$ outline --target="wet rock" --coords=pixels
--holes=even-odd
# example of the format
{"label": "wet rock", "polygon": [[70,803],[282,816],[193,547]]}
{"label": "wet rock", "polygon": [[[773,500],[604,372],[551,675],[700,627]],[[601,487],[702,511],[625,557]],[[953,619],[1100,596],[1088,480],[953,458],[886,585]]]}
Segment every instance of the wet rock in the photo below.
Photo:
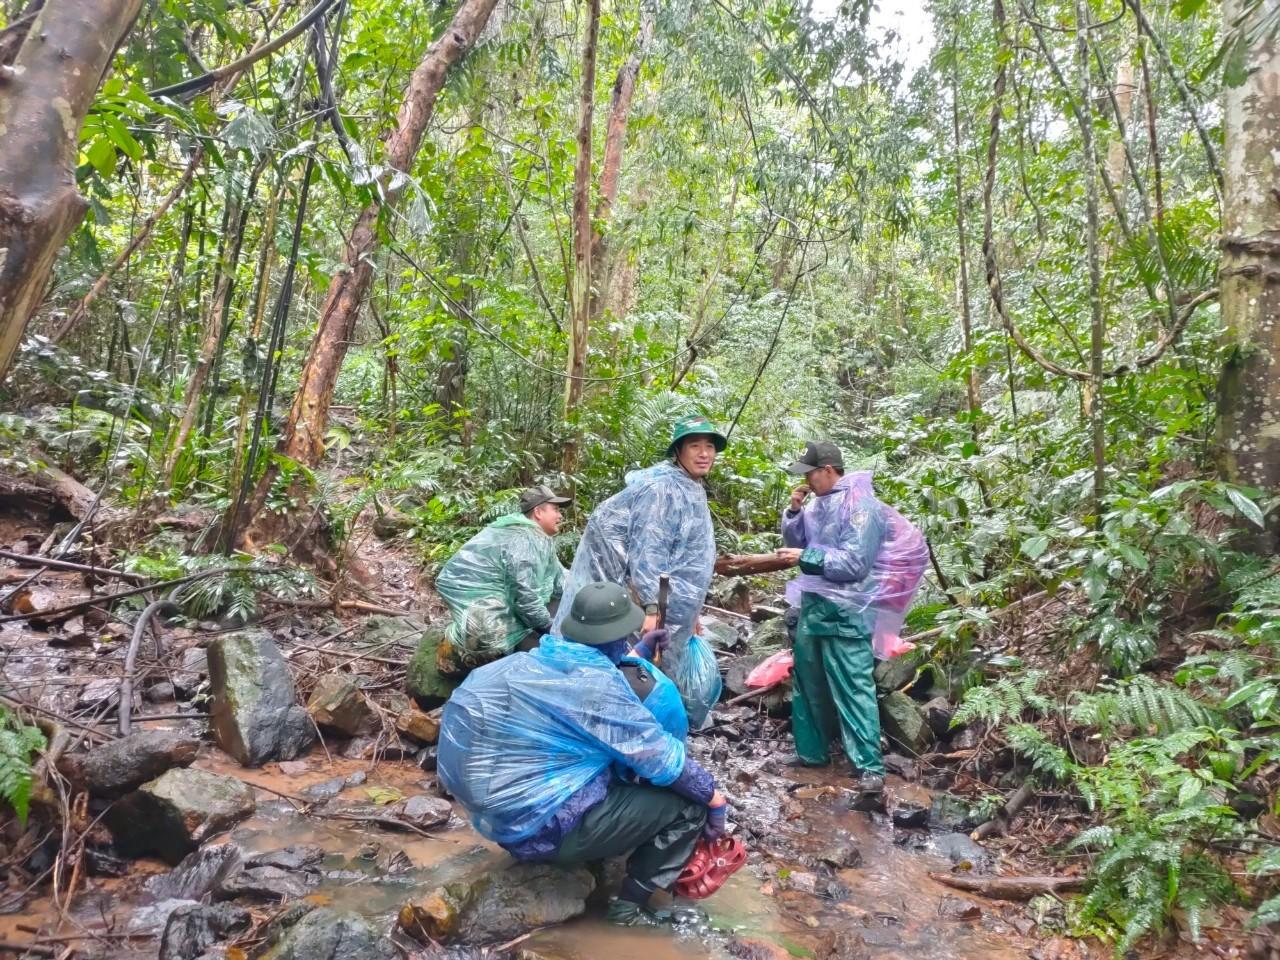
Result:
{"label": "wet rock", "polygon": [[329,673],[322,676],[317,683],[307,704],[307,711],[315,722],[323,728],[348,736],[355,736],[369,731],[373,718],[372,708],[352,677],[337,673]]}
{"label": "wet rock", "polygon": [[356,914],[342,913],[325,908],[308,909],[297,918],[298,910],[289,911],[287,917],[291,922],[273,922],[269,928],[267,949],[260,955],[260,960],[395,960],[399,955],[385,935]]}
{"label": "wet rock", "polygon": [[933,836],[930,840],[930,846],[935,853],[946,858],[954,865],[969,864],[975,872],[988,872],[992,866],[992,856],[965,833],[947,833]]}
{"label": "wet rock", "polygon": [[523,863],[485,873],[475,878],[447,884],[402,906],[399,916],[400,928],[409,935],[420,938],[424,934],[438,941],[447,940],[478,944],[511,939],[538,927],[562,922],[585,912],[587,899],[596,886],[592,873],[583,867],[564,868],[548,864]]}
{"label": "wet rock", "polygon": [[913,682],[916,674],[916,666],[910,655],[901,655],[887,660],[879,661],[876,665],[874,671],[874,678],[878,690],[882,695],[901,690]]}
{"label": "wet rock", "polygon": [[943,793],[933,796],[930,814],[930,822],[933,827],[954,831],[970,831],[978,825],[978,818],[974,817],[969,803],[952,795]]}
{"label": "wet rock", "polygon": [[93,795],[111,798],[121,796],[174,767],[185,767],[194,761],[201,743],[198,739],[181,731],[153,729],[139,731],[121,739],[96,747],[68,767],[67,773]]}
{"label": "wet rock", "polygon": [[305,844],[301,845],[291,845],[278,850],[261,853],[246,858],[245,864],[248,868],[270,866],[286,870],[298,871],[313,868],[323,860],[326,855],[325,849],[317,845]]}
{"label": "wet rock", "polygon": [[305,760],[289,760],[280,762],[278,766],[281,773],[286,776],[296,776],[307,773],[310,769],[310,764]]}
{"label": "wet rock", "polygon": [[307,786],[300,791],[300,795],[308,800],[319,801],[326,801],[339,795],[346,786],[345,778],[339,777]]}
{"label": "wet rock", "polygon": [[222,899],[236,899],[242,897],[267,900],[299,899],[307,895],[310,887],[319,877],[270,865],[248,868],[224,880],[217,891]]}
{"label": "wet rock", "polygon": [[925,752],[933,740],[933,735],[912,698],[904,693],[894,691],[885,695],[880,701],[881,724],[884,731],[892,743],[911,754],[919,755]]}
{"label": "wet rock", "polygon": [[438,667],[438,648],[444,638],[447,623],[439,622],[428,627],[410,618],[399,618],[402,631],[410,624],[416,624],[418,636],[417,646],[406,672],[406,692],[426,710],[443,704],[457,686],[456,682],[440,674]]}
{"label": "wet rock", "polygon": [[374,737],[358,737],[352,739],[342,753],[343,758],[372,761],[394,761],[412,759],[418,749],[417,745],[411,745],[397,738],[391,740]]}
{"label": "wet rock", "polygon": [[354,772],[347,776],[344,782],[349,787],[359,786],[365,784],[368,778],[367,774],[364,770],[354,771]]}
{"label": "wet rock", "polygon": [[217,744],[245,766],[258,766],[270,760],[293,759],[307,749],[315,739],[312,723],[306,711],[297,704],[293,682],[288,666],[269,634],[262,630],[245,630],[220,637],[208,646],[208,661],[212,694],[211,725]]}
{"label": "wet rock", "polygon": [[240,781],[199,770],[187,768],[171,770],[118,801],[105,817],[118,849],[128,857],[155,853],[171,864],[176,864],[208,838],[233,826],[253,813],[255,804],[253,789]]}
{"label": "wet rock", "polygon": [[205,846],[190,853],[168,874],[149,878],[144,886],[151,895],[159,899],[173,899],[198,901],[217,890],[223,882],[243,868],[243,861],[240,849],[231,843],[213,846]]}
{"label": "wet rock", "polygon": [[120,681],[115,678],[99,678],[91,681],[82,689],[76,703],[76,709],[101,712],[117,705],[119,701]]}
{"label": "wet rock", "polygon": [[412,829],[426,831],[445,825],[452,816],[452,804],[442,798],[423,795],[419,795],[384,806],[373,804],[359,804],[342,807],[337,813],[339,819],[368,822],[387,829],[398,830]]}
{"label": "wet rock", "polygon": [[439,710],[428,713],[421,710],[412,703],[396,716],[395,727],[401,733],[420,743],[430,745],[438,742],[440,729],[440,714]]}
{"label": "wet rock", "polygon": [[815,953],[817,960],[868,960],[872,954],[862,935],[849,930],[836,930],[823,939]]}
{"label": "wet rock", "polygon": [[193,695],[208,676],[208,660],[206,650],[200,647],[191,647],[183,652],[179,667],[171,675],[175,690],[179,696],[186,698]]}
{"label": "wet rock", "polygon": [[892,807],[890,811],[890,818],[895,827],[906,829],[924,828],[928,824],[929,816],[929,807],[907,800],[898,800]]}
{"label": "wet rock", "polygon": [[[707,593],[706,602],[711,605],[745,615],[750,615],[752,608],[750,583],[744,577],[728,577],[723,579],[717,578]],[[702,617],[704,626],[710,618]]]}
{"label": "wet rock", "polygon": [[421,769],[426,772],[432,772],[436,771],[438,764],[438,748],[435,744],[422,748],[414,757],[414,762]]}
{"label": "wet rock", "polygon": [[897,754],[890,753],[883,756],[883,762],[888,773],[894,774],[908,781],[915,781],[919,775],[919,768],[916,762]]}
{"label": "wet rock", "polygon": [[954,921],[972,922],[981,918],[982,910],[978,905],[955,896],[945,895],[938,904],[937,913],[943,918]]}
{"label": "wet rock", "polygon": [[84,853],[86,869],[91,876],[113,877],[118,878],[127,875],[131,866],[130,861],[117,855],[109,848],[87,846]]}
{"label": "wet rock", "polygon": [[948,699],[937,697],[927,701],[921,709],[926,722],[936,737],[941,740],[949,737],[952,732],[950,724],[954,713],[954,708]]}
{"label": "wet rock", "polygon": [[196,960],[208,949],[223,940],[247,930],[252,920],[248,910],[229,904],[206,905],[190,904],[177,907],[169,914],[160,944],[158,960]]}
{"label": "wet rock", "polygon": [[760,939],[735,939],[728,942],[725,947],[727,953],[737,960],[791,960],[792,956],[786,949],[769,941]]}
{"label": "wet rock", "polygon": [[732,650],[738,647],[741,641],[736,628],[714,617],[704,616],[701,620],[703,635],[713,648],[723,650]]}
{"label": "wet rock", "polygon": [[176,701],[176,691],[174,685],[166,681],[162,681],[147,688],[144,692],[144,697],[149,703],[158,704],[170,703]]}
{"label": "wet rock", "polygon": [[783,617],[777,617],[766,620],[758,625],[751,637],[749,645],[754,654],[770,655],[786,646],[788,638],[786,621]]}
{"label": "wet rock", "polygon": [[168,899],[134,910],[127,922],[125,932],[133,935],[144,936],[160,936],[166,927],[171,915],[179,908],[199,905],[188,900]]}
{"label": "wet rock", "polygon": [[837,837],[820,849],[815,855],[814,860],[837,870],[857,867],[861,865],[863,859],[860,849],[852,839],[847,837]]}
{"label": "wet rock", "polygon": [[381,539],[388,539],[393,538],[399,534],[412,528],[415,522],[413,517],[389,506],[379,508],[380,509],[372,524],[373,532]]}
{"label": "wet rock", "polygon": [[972,725],[960,729],[951,736],[951,746],[953,750],[971,750],[977,748],[982,739],[983,731],[979,725]]}

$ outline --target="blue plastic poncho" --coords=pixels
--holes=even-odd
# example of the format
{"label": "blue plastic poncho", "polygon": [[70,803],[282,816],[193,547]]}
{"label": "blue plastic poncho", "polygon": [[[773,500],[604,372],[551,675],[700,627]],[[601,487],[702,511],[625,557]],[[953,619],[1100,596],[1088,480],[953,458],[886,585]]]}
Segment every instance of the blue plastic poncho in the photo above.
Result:
{"label": "blue plastic poncho", "polygon": [[716,548],[704,486],[673,463],[665,462],[627,475],[624,489],[598,506],[590,517],[567,578],[555,631],[571,606],[576,592],[590,582],[607,581],[628,586],[641,606],[657,603],[659,578],[664,572],[671,580],[665,625],[671,632],[671,644],[663,656],[662,669],[676,682],[686,706],[691,727],[698,728],[719,696],[720,678],[713,654],[706,643],[691,636],[712,577]]}
{"label": "blue plastic poncho", "polygon": [[[813,498],[798,516],[783,516],[782,531],[785,545],[814,551],[820,556],[821,573],[803,572],[787,585],[787,601],[798,607],[803,593],[815,593],[857,613],[868,614],[872,619],[873,649],[881,660],[902,650],[898,636],[908,608],[928,563],[927,545],[918,530],[898,512],[874,497],[871,472],[863,471],[844,475],[829,494]],[[801,569],[806,568],[806,558],[802,556]]]}
{"label": "blue plastic poncho", "polygon": [[558,595],[563,585],[564,570],[556,557],[553,540],[532,520],[519,513],[498,518],[470,540],[441,568],[435,587],[450,610],[452,621],[447,635],[456,648],[471,653],[502,655],[514,648],[530,630],[545,632],[550,626],[549,602]]}
{"label": "blue plastic poncho", "polygon": [[666,732],[682,742],[686,740],[689,729],[689,719],[678,689],[672,680],[666,676],[650,662],[639,657],[628,657],[621,661],[623,665],[634,664],[645,671],[654,681],[654,685],[643,701],[643,706],[648,709]]}
{"label": "blue plastic poncho", "polygon": [[481,836],[504,845],[516,844],[537,832],[573,794],[612,764],[662,787],[676,780],[685,764],[685,743],[664,731],[650,711],[643,706],[614,664],[594,648],[553,636],[543,636],[538,650],[513,655],[474,671],[444,706],[439,746],[438,773],[443,784],[468,813]]}

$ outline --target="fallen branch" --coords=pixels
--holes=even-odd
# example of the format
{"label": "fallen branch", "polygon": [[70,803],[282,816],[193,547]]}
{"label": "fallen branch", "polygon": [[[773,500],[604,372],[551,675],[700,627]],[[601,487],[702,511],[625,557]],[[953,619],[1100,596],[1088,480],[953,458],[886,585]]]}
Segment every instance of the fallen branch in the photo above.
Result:
{"label": "fallen branch", "polygon": [[262,572],[243,567],[225,567],[205,571],[172,580],[159,582],[109,594],[89,598],[56,608],[25,614],[17,614],[0,617],[0,624],[27,620],[33,617],[47,618],[66,613],[70,613],[88,607],[134,596],[163,587],[173,587],[185,584],[211,576],[237,572]]}
{"label": "fallen branch", "polygon": [[[137,654],[143,637],[153,618],[166,607],[174,608],[171,591],[163,598],[152,602],[142,611],[135,626],[127,652],[121,684],[118,712],[119,718],[119,731],[122,736],[128,736],[131,731],[131,711],[134,675]],[[160,634],[157,629],[154,633],[157,660],[161,659],[163,652]]]}
{"label": "fallen branch", "polygon": [[719,705],[722,707],[730,707],[765,695],[775,690],[785,684],[787,680],[783,679],[766,686],[751,690],[746,693],[737,696]]}
{"label": "fallen branch", "polygon": [[412,615],[412,611],[405,610],[358,600],[305,600],[273,597],[263,600],[267,603],[305,609],[315,609],[352,610],[374,614],[405,617]]}
{"label": "fallen branch", "polygon": [[763,574],[788,569],[795,566],[794,562],[772,553],[766,554],[730,554],[717,557],[714,566],[714,573],[724,576],[739,576]]}
{"label": "fallen branch", "polygon": [[1056,895],[1060,893],[1076,891],[1082,888],[1084,882],[1082,878],[1043,876],[1016,877],[1012,876],[979,877],[930,872],[930,878],[947,886],[991,899],[1018,901],[1025,901],[1044,894]]}
{"label": "fallen branch", "polygon": [[1022,784],[1008,800],[994,818],[978,826],[971,834],[971,839],[978,841],[994,835],[1005,835],[1012,820],[1017,814],[1035,795],[1034,784],[1030,779]]}
{"label": "fallen branch", "polygon": [[142,584],[147,583],[147,578],[143,575],[114,569],[31,555],[0,549],[0,558],[8,559],[22,566],[74,571],[122,580],[129,583]]}

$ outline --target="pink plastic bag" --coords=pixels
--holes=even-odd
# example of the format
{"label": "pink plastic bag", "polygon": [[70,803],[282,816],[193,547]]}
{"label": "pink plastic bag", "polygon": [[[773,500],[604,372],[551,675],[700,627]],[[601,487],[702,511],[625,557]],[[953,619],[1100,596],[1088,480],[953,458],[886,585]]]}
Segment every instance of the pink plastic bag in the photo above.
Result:
{"label": "pink plastic bag", "polygon": [[790,675],[794,665],[793,655],[791,649],[785,649],[769,657],[756,666],[748,675],[745,682],[747,686],[756,688],[770,686],[785,679]]}

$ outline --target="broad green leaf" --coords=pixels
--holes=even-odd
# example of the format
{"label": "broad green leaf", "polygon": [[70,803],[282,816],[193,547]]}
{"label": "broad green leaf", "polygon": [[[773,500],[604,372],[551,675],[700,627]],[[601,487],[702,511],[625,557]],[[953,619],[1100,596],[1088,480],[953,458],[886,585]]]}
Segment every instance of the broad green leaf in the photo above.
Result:
{"label": "broad green leaf", "polygon": [[1033,560],[1037,559],[1044,554],[1050,543],[1049,536],[1039,535],[1023,540],[1020,548],[1022,553]]}
{"label": "broad green leaf", "polygon": [[1226,492],[1229,499],[1241,516],[1250,521],[1260,528],[1265,529],[1266,523],[1264,515],[1258,506],[1240,491],[1233,487],[1227,487]]}

